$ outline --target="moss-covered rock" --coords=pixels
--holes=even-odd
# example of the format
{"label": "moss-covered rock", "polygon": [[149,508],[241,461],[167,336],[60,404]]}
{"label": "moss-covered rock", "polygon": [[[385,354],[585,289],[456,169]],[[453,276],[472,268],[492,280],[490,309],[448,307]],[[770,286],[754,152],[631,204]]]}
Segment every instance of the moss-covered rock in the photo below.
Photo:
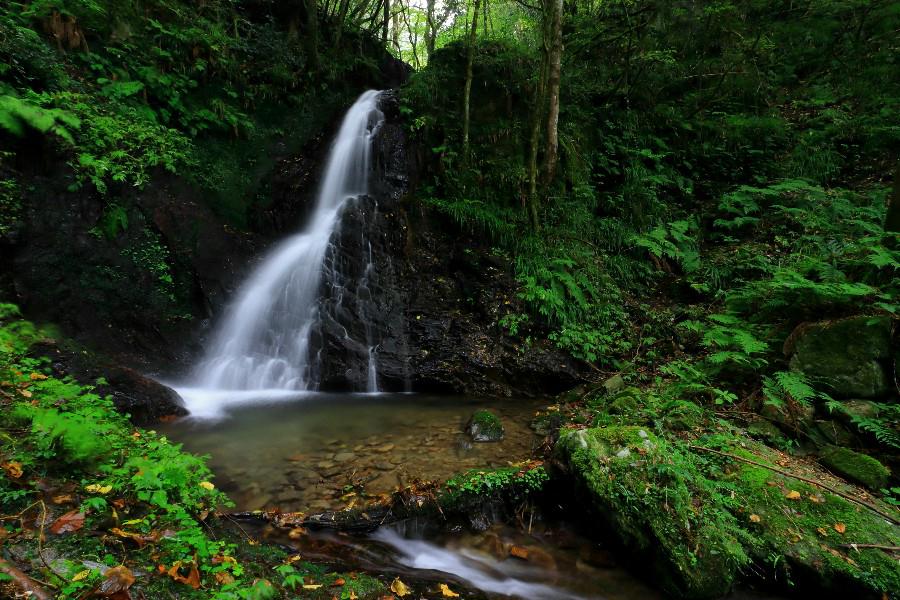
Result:
{"label": "moss-covered rock", "polygon": [[821,452],[821,461],[833,471],[849,479],[860,483],[874,490],[878,490],[886,487],[890,476],[890,471],[875,458],[849,449],[837,446],[830,446]]}
{"label": "moss-covered rock", "polygon": [[489,411],[485,410],[477,410],[470,418],[466,426],[466,431],[472,438],[476,442],[497,442],[503,439],[504,433],[504,429],[500,420],[496,415]]}
{"label": "moss-covered rock", "polygon": [[[809,594],[825,591],[878,598],[900,589],[900,575],[895,556],[878,548],[900,547],[900,529],[877,512],[781,472],[787,471],[838,489],[852,497],[865,493],[839,480],[822,469],[734,433],[707,434],[703,439],[688,443],[676,438],[663,439],[638,426],[614,426],[583,430],[569,430],[561,436],[557,448],[558,457],[588,495],[592,507],[667,594],[689,598],[711,598],[725,594],[748,563],[754,563],[753,573],[779,583],[802,585]],[[866,501],[886,515],[893,509],[865,495]]]}
{"label": "moss-covered rock", "polygon": [[[809,594],[827,590],[829,595],[842,596],[846,594],[868,598],[892,597],[900,587],[900,575],[895,556],[876,548],[865,548],[865,544],[888,547],[900,546],[900,529],[879,514],[818,487],[792,477],[786,477],[773,470],[743,462],[722,459],[721,481],[734,489],[734,513],[755,540],[747,549],[757,565],[765,565],[778,580],[806,585]],[[840,489],[851,496],[859,496],[862,491],[841,482],[804,462],[796,462],[788,455],[754,442],[734,439],[724,449],[729,453],[788,472],[801,472],[807,478]],[[885,515],[894,510],[868,497]]]}
{"label": "moss-covered rock", "polygon": [[619,426],[566,432],[560,439],[556,450],[576,479],[588,493],[593,507],[619,537],[624,546],[641,559],[646,559],[648,567],[666,592],[683,598],[710,598],[722,596],[729,591],[739,569],[750,561],[739,539],[741,532],[735,518],[715,502],[713,486],[699,473],[692,455],[639,427]]}
{"label": "moss-covered rock", "polygon": [[786,349],[788,354],[792,354],[790,365],[792,370],[804,373],[818,383],[820,387],[832,395],[843,398],[874,398],[884,396],[889,391],[889,381],[883,365],[891,356],[891,323],[888,317],[861,316],[830,322],[817,323],[805,326],[793,335]]}

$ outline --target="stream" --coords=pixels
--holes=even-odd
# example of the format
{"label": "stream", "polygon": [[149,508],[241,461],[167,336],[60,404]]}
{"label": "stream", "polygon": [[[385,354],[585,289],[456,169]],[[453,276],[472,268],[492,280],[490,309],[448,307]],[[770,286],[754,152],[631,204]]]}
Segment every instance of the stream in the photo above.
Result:
{"label": "stream", "polygon": [[[209,455],[217,485],[235,501],[237,511],[264,509],[311,512],[339,510],[377,499],[414,480],[443,480],[463,470],[504,466],[530,458],[538,440],[529,426],[535,411],[547,403],[532,399],[490,399],[404,394],[303,394],[267,396],[238,395],[216,419],[190,417],[161,426],[159,430],[191,451]],[[519,598],[524,600],[609,599],[663,599],[651,581],[625,569],[611,549],[589,533],[590,527],[570,521],[559,506],[517,523],[506,523],[492,515],[472,515],[468,522],[450,522],[432,518],[411,519],[384,526],[371,534],[349,534],[309,529],[299,536],[261,522],[245,522],[240,527],[261,539],[287,547],[308,559],[342,569],[362,570],[400,578],[417,589],[432,589],[445,582],[463,598]],[[462,430],[469,416],[478,408],[488,408],[503,419],[505,438],[497,443],[472,444]],[[732,599],[764,598],[740,591]],[[427,592],[422,598],[441,597]]]}

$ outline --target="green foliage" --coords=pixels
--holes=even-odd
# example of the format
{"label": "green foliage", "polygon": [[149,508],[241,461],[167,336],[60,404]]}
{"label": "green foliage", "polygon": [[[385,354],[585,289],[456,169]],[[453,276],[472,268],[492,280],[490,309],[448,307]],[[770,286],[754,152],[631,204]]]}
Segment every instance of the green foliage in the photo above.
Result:
{"label": "green foliage", "polygon": [[514,466],[490,470],[473,470],[453,477],[444,484],[445,491],[439,500],[443,505],[458,506],[473,502],[479,502],[493,497],[517,503],[529,495],[540,491],[549,480],[549,476],[543,465]]}
{"label": "green foliage", "polygon": [[[81,121],[66,110],[42,107],[28,99],[22,99],[13,95],[3,94],[0,98],[0,128],[17,137],[24,137],[31,129],[43,134],[52,134],[71,144],[75,142],[70,129],[79,129]],[[0,86],[0,92],[5,91]]]}
{"label": "green foliage", "polygon": [[830,412],[847,415],[853,424],[860,430],[872,435],[880,444],[900,451],[900,405],[893,403],[874,403],[874,410],[872,415],[864,415],[848,411],[842,402],[834,400],[829,400],[826,405]]}

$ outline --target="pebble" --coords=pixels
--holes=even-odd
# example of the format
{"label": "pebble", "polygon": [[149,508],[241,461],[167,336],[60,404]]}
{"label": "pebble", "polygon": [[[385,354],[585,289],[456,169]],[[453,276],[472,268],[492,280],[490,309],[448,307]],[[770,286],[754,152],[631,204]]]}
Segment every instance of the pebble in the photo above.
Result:
{"label": "pebble", "polygon": [[374,449],[376,452],[385,453],[392,451],[395,447],[395,444],[389,443],[381,446],[379,446]]}
{"label": "pebble", "polygon": [[340,463],[347,462],[355,459],[356,455],[351,452],[343,452],[336,454],[333,458],[334,461]]}

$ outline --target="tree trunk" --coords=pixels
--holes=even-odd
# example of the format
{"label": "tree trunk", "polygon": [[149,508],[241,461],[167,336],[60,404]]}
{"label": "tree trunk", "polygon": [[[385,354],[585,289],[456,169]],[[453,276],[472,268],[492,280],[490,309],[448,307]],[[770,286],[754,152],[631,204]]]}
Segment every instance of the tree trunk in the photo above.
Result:
{"label": "tree trunk", "polygon": [[[398,58],[399,58],[401,54],[401,50],[399,41],[400,29],[400,11],[395,11],[392,16],[392,42],[393,46],[396,51]],[[402,11],[402,4],[401,9]]]}
{"label": "tree trunk", "polygon": [[318,13],[317,0],[304,0],[306,15],[306,45],[310,68],[315,72],[319,71],[318,37]]}
{"label": "tree trunk", "polygon": [[547,46],[549,50],[548,56],[547,90],[549,103],[547,119],[546,138],[545,171],[546,182],[549,184],[554,179],[558,156],[558,123],[560,100],[559,96],[560,92],[562,45],[562,34],[563,0],[545,0],[545,19],[549,19],[548,26],[544,29],[550,35]]}
{"label": "tree trunk", "polygon": [[463,103],[464,118],[463,125],[463,153],[465,158],[468,155],[470,123],[470,101],[473,73],[473,69],[478,16],[481,0],[474,0],[474,9],[472,15],[472,22],[470,28],[467,52],[466,74]]}
{"label": "tree trunk", "polygon": [[435,13],[435,8],[436,0],[426,0],[426,40],[426,54],[429,61],[434,51],[438,26],[437,28]]}
{"label": "tree trunk", "polygon": [[900,233],[900,164],[894,171],[894,178],[892,192],[888,198],[886,215],[884,228],[886,232],[896,233]]}
{"label": "tree trunk", "polygon": [[544,118],[545,96],[547,69],[547,53],[542,50],[541,55],[541,61],[533,95],[529,149],[528,179],[529,183],[528,198],[528,213],[533,229],[539,232],[540,226],[537,192],[538,169],[537,167],[541,124]]}
{"label": "tree trunk", "polygon": [[382,44],[386,47],[389,37],[389,27],[390,21],[391,7],[390,0],[384,0],[383,9],[382,39]]}

